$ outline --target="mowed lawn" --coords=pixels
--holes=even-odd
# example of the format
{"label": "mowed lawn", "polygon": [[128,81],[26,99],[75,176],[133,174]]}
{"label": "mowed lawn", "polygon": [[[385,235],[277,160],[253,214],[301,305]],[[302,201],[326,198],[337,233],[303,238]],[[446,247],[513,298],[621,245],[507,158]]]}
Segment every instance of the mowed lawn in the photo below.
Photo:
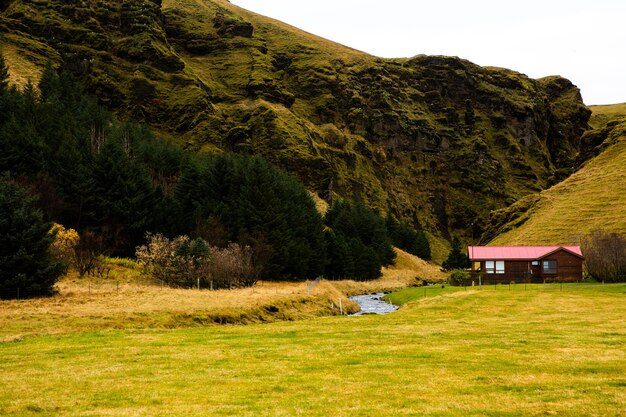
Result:
{"label": "mowed lawn", "polygon": [[[626,285],[584,286],[569,285],[560,290],[535,286],[524,292],[519,285],[515,290],[438,290],[433,296],[411,301],[405,293],[405,306],[388,316],[337,317],[244,326],[214,326],[167,330],[116,330],[34,337],[0,344],[0,416],[396,416],[400,415],[453,416],[626,416]],[[418,288],[412,298],[421,296]]]}

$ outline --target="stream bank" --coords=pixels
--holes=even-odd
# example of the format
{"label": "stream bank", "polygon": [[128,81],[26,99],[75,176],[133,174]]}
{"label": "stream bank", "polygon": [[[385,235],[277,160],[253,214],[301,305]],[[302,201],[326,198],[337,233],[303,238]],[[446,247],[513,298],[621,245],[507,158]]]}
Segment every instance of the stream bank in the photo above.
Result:
{"label": "stream bank", "polygon": [[399,307],[383,300],[385,293],[379,292],[380,293],[367,294],[350,297],[351,300],[359,304],[362,309],[358,312],[351,315],[354,316],[359,316],[369,314],[376,314],[381,315],[388,314],[397,310]]}

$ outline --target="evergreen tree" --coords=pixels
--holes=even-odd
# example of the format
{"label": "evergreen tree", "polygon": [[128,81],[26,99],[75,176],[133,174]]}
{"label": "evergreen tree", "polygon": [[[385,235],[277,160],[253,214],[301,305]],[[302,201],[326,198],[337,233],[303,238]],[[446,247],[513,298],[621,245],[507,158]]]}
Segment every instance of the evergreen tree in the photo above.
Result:
{"label": "evergreen tree", "polygon": [[469,258],[462,250],[462,246],[459,238],[455,236],[452,240],[451,245],[451,250],[449,254],[447,259],[443,262],[442,267],[445,271],[449,271],[455,269],[465,269],[470,267],[471,265]]}
{"label": "evergreen tree", "polygon": [[420,228],[415,229],[403,222],[399,223],[389,214],[388,214],[385,221],[388,233],[391,240],[394,245],[403,250],[419,257],[430,261],[431,257],[430,245],[426,236],[422,229]]}
{"label": "evergreen tree", "polygon": [[[4,58],[0,52],[0,128],[9,117],[11,113],[14,106],[10,106],[9,81],[9,77],[8,68],[6,65]],[[0,152],[2,152],[2,138],[0,135]]]}
{"label": "evergreen tree", "polygon": [[[191,216],[191,221],[185,221],[197,234],[206,226],[219,225],[223,232],[217,241],[225,240],[251,246],[257,262],[265,264],[261,274],[265,279],[302,279],[316,277],[323,272],[325,257],[325,246],[322,219],[308,193],[301,184],[259,157],[245,157],[229,155],[222,155],[189,163],[176,188],[176,198],[185,216]],[[212,236],[204,236],[207,240],[212,241]]]}
{"label": "evergreen tree", "polygon": [[179,216],[177,220],[180,225],[181,234],[189,233],[194,230],[196,219],[201,215],[198,211],[201,205],[201,201],[206,194],[206,190],[201,189],[201,176],[197,165],[192,161],[188,161],[183,166],[180,176],[174,190],[174,197],[178,207]]}
{"label": "evergreen tree", "polygon": [[417,238],[415,244],[415,255],[416,255],[425,260],[431,260],[432,258],[431,247],[425,232],[421,229],[417,229]]}
{"label": "evergreen tree", "polygon": [[38,96],[30,80],[22,92],[16,95],[11,107],[5,106],[9,113],[5,116],[5,122],[0,128],[0,172],[9,171],[16,175],[28,175],[33,176],[44,169],[46,160],[46,148],[40,134],[40,125],[38,107]]}
{"label": "evergreen tree", "polygon": [[41,101],[44,102],[54,100],[59,100],[61,93],[61,88],[59,78],[50,61],[48,61],[43,71],[38,85],[41,96]]}
{"label": "evergreen tree", "polygon": [[352,249],[342,234],[337,234],[331,230],[327,230],[324,234],[326,243],[326,254],[325,277],[331,279],[348,279],[356,276]]}
{"label": "evergreen tree", "polygon": [[220,213],[223,224],[230,224],[239,239],[244,234],[261,237],[271,246],[272,254],[267,261],[265,272],[269,276],[297,279],[314,278],[323,272],[325,254],[322,219],[317,211],[314,203],[303,186],[294,179],[271,165],[265,160],[259,157],[238,158],[230,189],[229,211]]}
{"label": "evergreen tree", "polygon": [[55,282],[63,272],[64,264],[54,261],[50,256],[48,249],[53,240],[53,236],[48,232],[53,224],[44,222],[42,214],[36,207],[34,198],[25,190],[4,176],[0,178],[0,239],[0,297],[6,298],[48,295],[52,293]]}
{"label": "evergreen tree", "polygon": [[392,264],[395,258],[395,254],[385,226],[385,222],[376,211],[366,206],[362,202],[336,201],[326,214],[326,223],[335,233],[344,235],[349,238],[355,238],[359,240],[367,246],[373,248],[381,264],[385,266]]}
{"label": "evergreen tree", "polygon": [[112,249],[114,254],[130,256],[134,253],[134,248],[142,242],[146,231],[151,229],[151,219],[158,202],[154,201],[154,192],[145,172],[130,158],[126,154],[122,145],[112,140],[105,142],[94,161],[92,172],[92,197],[90,201],[93,217],[89,226],[98,228],[105,239],[106,245]]}
{"label": "evergreen tree", "polygon": [[5,60],[2,54],[0,52],[0,95],[4,94],[8,89],[9,87],[9,70]]}
{"label": "evergreen tree", "polygon": [[382,276],[381,263],[374,248],[366,245],[358,239],[354,238],[349,240],[350,253],[353,259],[354,271],[353,279],[362,280],[375,279]]}

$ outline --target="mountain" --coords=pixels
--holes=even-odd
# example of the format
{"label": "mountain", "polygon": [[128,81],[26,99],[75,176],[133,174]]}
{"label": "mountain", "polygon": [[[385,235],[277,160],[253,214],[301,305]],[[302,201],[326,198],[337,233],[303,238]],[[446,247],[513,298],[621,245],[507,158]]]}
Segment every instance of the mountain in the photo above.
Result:
{"label": "mountain", "polygon": [[495,245],[534,244],[579,244],[582,236],[597,228],[626,236],[626,106],[622,105],[593,106],[592,124],[599,126],[605,122],[605,126],[586,132],[582,140],[591,151],[590,157],[595,154],[581,169],[562,182],[538,194],[529,195],[507,208],[494,212],[491,217],[491,222],[483,237],[483,242]]}
{"label": "mountain", "polygon": [[330,42],[282,23],[239,8],[223,0],[74,0],[70,1],[0,0],[0,45],[17,83],[36,78],[47,61],[74,74],[100,101],[122,117],[144,122],[156,131],[197,152],[233,152],[262,155],[297,176],[313,192],[328,202],[337,196],[361,199],[370,205],[422,226],[435,236],[449,237],[451,233],[479,236],[490,213],[544,189],[575,170],[590,154],[579,139],[588,126],[590,113],[573,83],[557,76],[535,80],[511,70],[481,67],[457,57],[421,56],[404,59],[382,59]]}

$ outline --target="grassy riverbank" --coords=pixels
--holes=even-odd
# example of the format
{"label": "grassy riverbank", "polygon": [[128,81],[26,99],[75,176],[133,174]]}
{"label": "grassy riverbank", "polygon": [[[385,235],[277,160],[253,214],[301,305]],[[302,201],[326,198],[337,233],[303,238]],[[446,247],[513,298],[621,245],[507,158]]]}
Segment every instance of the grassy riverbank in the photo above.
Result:
{"label": "grassy riverbank", "polygon": [[547,290],[461,290],[445,288],[440,295],[409,301],[397,312],[386,316],[334,317],[246,326],[212,326],[200,328],[89,331],[27,338],[22,341],[0,343],[0,414],[8,416],[262,416],[389,416],[393,415],[460,416],[622,416],[626,405],[626,284]]}
{"label": "grassy riverbank", "polygon": [[19,340],[30,336],[114,329],[162,329],[205,326],[212,324],[240,324],[263,323],[285,320],[296,320],[324,316],[339,315],[342,308],[344,313],[357,312],[359,307],[348,299],[347,295],[379,291],[396,290],[414,284],[416,276],[439,279],[443,276],[436,267],[404,252],[398,250],[396,265],[385,269],[382,279],[364,282],[323,280],[314,286],[309,282],[260,282],[254,287],[241,289],[213,291],[203,290],[172,289],[142,278],[132,262],[109,260],[108,266],[112,268],[107,278],[79,278],[74,274],[70,274],[57,285],[58,293],[55,297],[28,300],[0,301],[0,341]]}

